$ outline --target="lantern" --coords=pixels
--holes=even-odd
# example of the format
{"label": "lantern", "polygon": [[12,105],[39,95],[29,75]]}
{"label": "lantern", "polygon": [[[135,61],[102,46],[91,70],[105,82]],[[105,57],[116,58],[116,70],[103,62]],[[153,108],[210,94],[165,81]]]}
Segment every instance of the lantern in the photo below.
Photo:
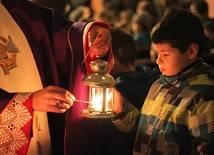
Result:
{"label": "lantern", "polygon": [[90,65],[91,69],[94,73],[89,74],[84,77],[82,81],[84,85],[89,86],[89,100],[88,107],[82,111],[82,115],[86,117],[93,118],[109,118],[114,117],[113,109],[114,105],[113,100],[113,94],[115,81],[113,77],[109,74],[105,74],[108,67],[108,63],[106,61],[99,59],[96,60],[91,62]]}

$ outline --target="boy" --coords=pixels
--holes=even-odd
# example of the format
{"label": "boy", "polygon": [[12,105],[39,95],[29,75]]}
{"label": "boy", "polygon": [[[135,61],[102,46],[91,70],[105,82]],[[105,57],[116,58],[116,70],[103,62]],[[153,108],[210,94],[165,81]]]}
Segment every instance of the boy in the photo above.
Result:
{"label": "boy", "polygon": [[143,105],[139,122],[134,151],[134,154],[138,155],[143,154],[174,154],[172,155],[180,154],[184,155],[197,154],[210,154],[214,149],[214,69],[210,66],[204,63],[201,57],[204,47],[204,31],[200,19],[186,9],[174,9],[166,14],[156,25],[152,30],[151,37],[156,52],[158,56],[156,62],[163,75],[155,82],[153,84]]}

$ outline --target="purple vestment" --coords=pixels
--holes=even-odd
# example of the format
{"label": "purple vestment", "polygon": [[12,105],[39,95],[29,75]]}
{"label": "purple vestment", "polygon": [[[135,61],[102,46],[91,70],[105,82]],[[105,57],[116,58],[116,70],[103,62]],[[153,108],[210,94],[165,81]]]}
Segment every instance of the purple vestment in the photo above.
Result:
{"label": "purple vestment", "polygon": [[[24,33],[28,41],[34,56],[42,82],[43,86],[54,85],[59,86],[68,90],[78,99],[83,100],[88,100],[88,88],[82,84],[82,79],[86,74],[86,66],[82,62],[84,58],[84,52],[88,52],[88,48],[87,45],[83,45],[83,30],[87,23],[73,23],[65,19],[64,16],[55,11],[36,6],[30,2],[25,0],[2,0],[2,4],[5,6]],[[73,155],[98,154],[99,144],[99,132],[96,120],[85,118],[81,116],[81,111],[86,108],[87,104],[78,102],[74,102],[74,105],[64,114],[60,114],[48,113],[48,118],[51,137],[53,154],[60,155],[64,152],[68,155]],[[0,94],[1,98],[0,103],[1,104],[0,109],[2,111],[12,94],[4,95],[6,93],[0,90]],[[107,24],[95,22],[95,24],[108,28]],[[108,58],[109,62],[112,57],[112,53],[110,52]],[[95,59],[95,57],[88,57],[89,61]]]}

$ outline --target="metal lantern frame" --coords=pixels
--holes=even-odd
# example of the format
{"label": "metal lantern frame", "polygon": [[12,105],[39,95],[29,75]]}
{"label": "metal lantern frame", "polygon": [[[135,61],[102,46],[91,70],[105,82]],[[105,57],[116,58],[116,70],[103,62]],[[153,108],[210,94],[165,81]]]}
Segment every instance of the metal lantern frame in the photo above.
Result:
{"label": "metal lantern frame", "polygon": [[116,81],[115,80],[110,74],[106,73],[106,71],[108,68],[108,63],[105,61],[101,59],[97,59],[97,60],[90,62],[90,66],[93,72],[92,73],[85,76],[82,81],[84,85],[89,86],[89,100],[88,107],[82,111],[82,116],[84,116],[90,118],[110,118],[114,117],[113,109],[114,107],[113,98],[114,94],[114,85]]}

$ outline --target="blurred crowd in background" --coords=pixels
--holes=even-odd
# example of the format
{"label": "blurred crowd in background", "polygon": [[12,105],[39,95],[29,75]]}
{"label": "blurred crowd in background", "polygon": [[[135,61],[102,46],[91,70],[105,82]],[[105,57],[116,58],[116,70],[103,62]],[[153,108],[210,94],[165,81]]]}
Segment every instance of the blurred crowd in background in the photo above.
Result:
{"label": "blurred crowd in background", "polygon": [[214,66],[214,19],[209,17],[209,7],[208,3],[204,0],[33,0],[36,4],[44,6],[54,8],[64,14],[69,20],[74,21],[102,21],[108,23],[112,27],[118,27],[125,30],[133,36],[136,42],[138,54],[137,55],[136,64],[142,64],[155,65],[156,58],[150,39],[150,33],[155,23],[168,11],[174,8],[184,8],[194,12],[201,18],[202,23],[204,27],[204,31],[206,36],[206,46],[203,57],[205,62],[209,63],[210,65]]}

